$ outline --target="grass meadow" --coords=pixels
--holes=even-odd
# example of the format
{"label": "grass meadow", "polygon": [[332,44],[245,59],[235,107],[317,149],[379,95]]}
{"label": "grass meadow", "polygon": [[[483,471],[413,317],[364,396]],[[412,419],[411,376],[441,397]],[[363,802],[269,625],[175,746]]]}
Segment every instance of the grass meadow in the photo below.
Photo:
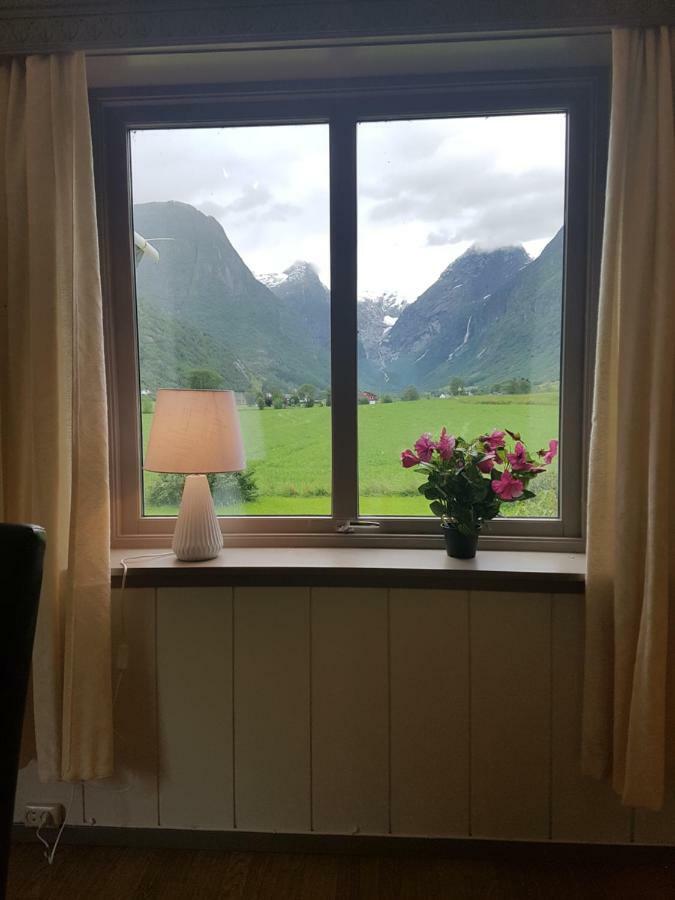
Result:
{"label": "grass meadow", "polygon": [[[430,516],[427,502],[416,492],[421,479],[413,470],[404,470],[399,463],[400,452],[413,444],[421,433],[430,432],[436,437],[444,425],[450,433],[469,438],[496,428],[519,431],[531,451],[547,446],[550,439],[558,436],[559,397],[557,393],[537,393],[526,395],[487,395],[358,406],[360,514],[367,516]],[[331,511],[331,408],[316,406],[278,409],[241,408],[240,415],[249,468],[253,471],[259,494],[258,500],[217,509],[220,515],[266,515],[311,516],[329,515]],[[557,490],[558,470],[556,463],[532,484],[537,496],[532,500],[512,504],[509,508],[510,515],[552,517],[557,515]],[[145,515],[176,515],[175,507],[148,506]],[[147,441],[152,415],[143,414],[144,447]],[[157,475],[145,472],[146,487]]]}

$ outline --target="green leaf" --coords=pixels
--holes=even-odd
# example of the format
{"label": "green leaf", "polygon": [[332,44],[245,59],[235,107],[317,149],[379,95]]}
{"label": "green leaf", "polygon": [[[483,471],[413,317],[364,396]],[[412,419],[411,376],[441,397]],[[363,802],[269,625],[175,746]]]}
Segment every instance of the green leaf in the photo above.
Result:
{"label": "green leaf", "polygon": [[444,516],[446,511],[443,503],[438,500],[434,500],[430,505],[430,509],[433,515],[440,517]]}

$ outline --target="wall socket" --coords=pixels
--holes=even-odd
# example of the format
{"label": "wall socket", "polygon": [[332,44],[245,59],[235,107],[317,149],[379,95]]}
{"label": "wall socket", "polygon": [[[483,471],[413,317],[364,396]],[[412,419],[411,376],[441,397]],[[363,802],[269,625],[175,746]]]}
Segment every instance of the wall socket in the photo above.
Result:
{"label": "wall socket", "polygon": [[26,804],[24,814],[24,824],[28,827],[34,828],[45,827],[58,827],[63,823],[65,814],[64,806],[59,803],[48,803],[44,804]]}

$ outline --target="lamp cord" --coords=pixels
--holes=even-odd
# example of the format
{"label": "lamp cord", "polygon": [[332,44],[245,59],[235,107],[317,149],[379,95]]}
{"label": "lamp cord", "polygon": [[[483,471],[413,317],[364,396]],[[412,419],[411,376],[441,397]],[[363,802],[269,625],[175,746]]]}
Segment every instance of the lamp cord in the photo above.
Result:
{"label": "lamp cord", "polygon": [[36,832],[36,836],[40,842],[44,845],[45,849],[43,854],[49,865],[53,864],[54,858],[74,801],[76,784],[73,784],[72,786],[70,799],[62,822],[52,847],[47,840],[40,834],[41,830],[45,823],[42,821]]}

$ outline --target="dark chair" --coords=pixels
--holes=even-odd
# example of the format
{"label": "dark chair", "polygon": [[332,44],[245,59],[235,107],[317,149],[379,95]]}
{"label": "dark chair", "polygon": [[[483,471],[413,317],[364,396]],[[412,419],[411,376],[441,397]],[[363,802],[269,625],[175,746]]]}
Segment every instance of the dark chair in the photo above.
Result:
{"label": "dark chair", "polygon": [[42,569],[45,546],[45,531],[37,526],[0,524],[0,898],[5,896],[11,832],[23,721],[42,577]]}

